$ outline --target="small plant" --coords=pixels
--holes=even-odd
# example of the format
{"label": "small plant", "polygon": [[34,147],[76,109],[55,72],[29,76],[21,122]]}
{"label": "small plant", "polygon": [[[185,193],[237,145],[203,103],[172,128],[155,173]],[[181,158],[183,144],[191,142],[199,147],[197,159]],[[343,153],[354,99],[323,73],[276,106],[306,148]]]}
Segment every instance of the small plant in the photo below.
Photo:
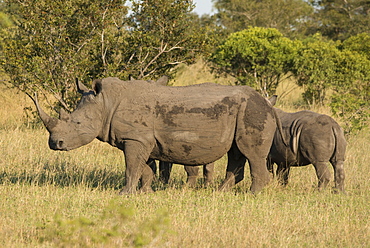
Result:
{"label": "small plant", "polygon": [[161,236],[168,231],[169,222],[168,213],[161,211],[157,213],[155,218],[150,220],[147,219],[139,223],[133,223],[135,212],[133,208],[122,205],[118,205],[111,203],[103,211],[101,215],[94,219],[81,216],[74,218],[64,218],[58,213],[50,223],[44,225],[45,235],[39,238],[40,243],[51,243],[59,247],[90,247],[94,245],[107,245],[115,247],[141,247],[150,244]]}

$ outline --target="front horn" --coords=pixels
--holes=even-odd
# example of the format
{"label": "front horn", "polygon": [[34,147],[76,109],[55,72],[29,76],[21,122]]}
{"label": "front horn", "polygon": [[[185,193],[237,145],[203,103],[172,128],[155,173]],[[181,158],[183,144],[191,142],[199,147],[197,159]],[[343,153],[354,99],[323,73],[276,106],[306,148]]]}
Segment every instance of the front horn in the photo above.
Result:
{"label": "front horn", "polygon": [[36,106],[38,113],[43,123],[48,131],[50,132],[53,127],[55,126],[58,119],[53,118],[51,117],[43,111],[38,102],[37,95],[35,92],[34,96],[35,97],[33,97],[27,93],[26,93],[32,100]]}
{"label": "front horn", "polygon": [[87,87],[78,80],[78,78],[76,78],[76,82],[77,90],[80,94],[82,94],[90,91]]}

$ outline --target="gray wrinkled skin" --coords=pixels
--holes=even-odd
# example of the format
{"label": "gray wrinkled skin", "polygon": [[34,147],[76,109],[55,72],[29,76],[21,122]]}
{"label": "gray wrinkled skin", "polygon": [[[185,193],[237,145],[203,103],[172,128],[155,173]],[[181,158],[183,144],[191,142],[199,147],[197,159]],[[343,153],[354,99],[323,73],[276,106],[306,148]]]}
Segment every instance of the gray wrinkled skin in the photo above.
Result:
{"label": "gray wrinkled skin", "polygon": [[70,114],[63,114],[60,119],[54,119],[45,114],[36,102],[40,116],[50,134],[49,145],[51,149],[67,151],[87,144],[96,138],[122,150],[125,156],[126,168],[126,184],[121,193],[126,194],[135,193],[139,178],[143,178],[141,191],[150,193],[153,173],[146,162],[151,159],[193,166],[208,164],[217,160],[228,152],[228,164],[225,180],[219,190],[225,190],[243,179],[246,158],[249,162],[252,180],[251,192],[259,192],[269,182],[269,173],[266,167],[266,159],[271,146],[276,127],[275,113],[271,104],[250,87],[246,86],[223,86],[209,83],[205,84],[181,87],[167,87],[145,81],[122,81],[116,78],[106,78],[94,82],[92,91],[78,83],[79,92],[83,94],[81,100],[76,109]]}
{"label": "gray wrinkled skin", "polygon": [[343,131],[336,121],[326,115],[320,114],[310,111],[301,111],[293,113],[289,113],[276,109],[282,125],[284,136],[287,140],[287,147],[281,140],[281,135],[276,131],[273,143],[269,154],[268,167],[271,172],[274,171],[272,167],[275,162],[278,165],[276,173],[281,183],[285,185],[288,183],[289,172],[291,166],[304,166],[312,163],[315,168],[319,183],[318,184],[319,189],[326,187],[330,180],[331,176],[327,164],[329,161],[334,168],[335,188],[344,192],[344,178],[345,180],[344,166],[346,143]]}

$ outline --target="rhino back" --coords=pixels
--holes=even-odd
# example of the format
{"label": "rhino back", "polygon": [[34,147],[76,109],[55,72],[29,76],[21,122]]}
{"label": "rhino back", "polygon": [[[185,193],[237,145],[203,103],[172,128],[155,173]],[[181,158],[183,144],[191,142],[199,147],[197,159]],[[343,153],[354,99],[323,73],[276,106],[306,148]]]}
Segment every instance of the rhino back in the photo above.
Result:
{"label": "rhino back", "polygon": [[152,155],[163,160],[175,160],[183,163],[200,164],[205,164],[220,158],[230,149],[234,137],[235,131],[237,114],[241,104],[243,92],[236,88],[211,84],[196,85],[196,86],[167,88],[159,94],[158,99],[154,105],[154,121],[155,138],[158,144],[154,150]]}
{"label": "rhino back", "polygon": [[234,136],[238,110],[242,101],[247,101],[249,88],[241,87],[222,86],[214,84],[208,84],[180,87],[167,87],[138,81],[133,84],[122,82],[115,88],[111,94],[117,98],[119,103],[113,104],[117,106],[112,118],[110,135],[116,144],[126,139],[140,139],[143,143],[148,142],[154,145],[151,157],[157,159],[186,164],[204,164],[212,162],[221,157],[230,149]]}

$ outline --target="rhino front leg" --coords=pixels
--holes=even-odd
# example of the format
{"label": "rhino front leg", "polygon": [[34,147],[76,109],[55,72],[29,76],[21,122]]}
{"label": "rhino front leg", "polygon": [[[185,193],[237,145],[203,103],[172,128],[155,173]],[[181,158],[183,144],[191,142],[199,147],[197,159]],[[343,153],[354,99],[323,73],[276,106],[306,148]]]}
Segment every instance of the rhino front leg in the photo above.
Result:
{"label": "rhino front leg", "polygon": [[139,142],[130,141],[125,143],[124,149],[126,168],[125,176],[126,178],[126,184],[119,194],[131,194],[136,193],[136,188],[137,188],[140,177],[142,177],[142,187],[141,192],[152,192],[151,185],[154,175],[152,170],[147,163],[149,155],[145,156],[146,152],[142,144]]}
{"label": "rhino front leg", "polygon": [[318,180],[318,186],[319,190],[320,190],[326,187],[330,181],[330,173],[326,162],[317,162],[313,164],[315,168]]}
{"label": "rhino front leg", "polygon": [[146,167],[145,165],[142,171],[142,183],[140,191],[144,193],[153,192],[152,188],[151,187],[154,176],[154,175],[153,171],[151,167],[147,165]]}

